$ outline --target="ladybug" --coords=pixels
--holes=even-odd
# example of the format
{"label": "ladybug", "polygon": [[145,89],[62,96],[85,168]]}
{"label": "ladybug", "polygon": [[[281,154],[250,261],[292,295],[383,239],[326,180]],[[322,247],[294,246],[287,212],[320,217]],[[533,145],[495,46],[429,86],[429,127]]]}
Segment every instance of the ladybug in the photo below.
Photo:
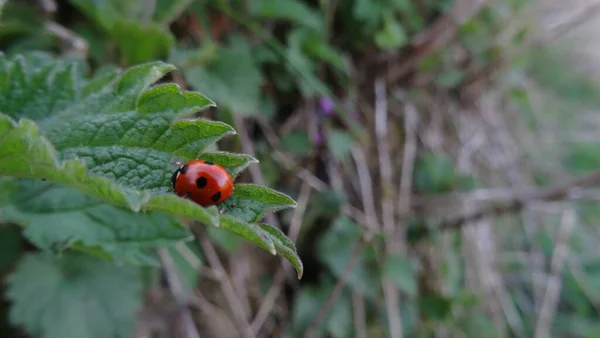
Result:
{"label": "ladybug", "polygon": [[230,198],[234,190],[233,180],[227,171],[221,166],[212,162],[203,160],[192,160],[179,167],[173,174],[171,178],[171,182],[176,194],[181,197],[189,198],[196,203],[202,206],[208,206],[217,204]]}

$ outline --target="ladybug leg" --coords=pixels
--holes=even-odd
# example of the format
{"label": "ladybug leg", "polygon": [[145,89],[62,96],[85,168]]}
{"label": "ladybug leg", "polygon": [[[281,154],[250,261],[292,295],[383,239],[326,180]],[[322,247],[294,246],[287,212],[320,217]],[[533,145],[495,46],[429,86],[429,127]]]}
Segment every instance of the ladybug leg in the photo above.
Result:
{"label": "ladybug leg", "polygon": [[191,193],[186,193],[183,197],[184,199],[188,199],[191,195]]}

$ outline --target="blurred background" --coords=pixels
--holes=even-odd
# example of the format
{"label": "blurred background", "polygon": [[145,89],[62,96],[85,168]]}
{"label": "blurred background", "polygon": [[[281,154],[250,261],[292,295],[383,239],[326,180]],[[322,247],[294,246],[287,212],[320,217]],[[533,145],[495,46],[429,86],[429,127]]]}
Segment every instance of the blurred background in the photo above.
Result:
{"label": "blurred background", "polygon": [[[138,312],[135,337],[195,337],[259,337],[600,337],[600,207],[600,191],[593,185],[600,180],[600,0],[136,0],[24,0],[5,3],[0,26],[0,47],[7,55],[37,50],[86,58],[93,70],[108,65],[128,66],[152,60],[163,60],[179,67],[167,80],[208,96],[220,106],[204,115],[233,125],[239,135],[219,142],[220,149],[248,153],[259,159],[237,181],[262,183],[291,195],[298,203],[297,208],[267,216],[266,222],[280,228],[293,240],[304,263],[305,275],[298,281],[290,264],[230,234],[210,229],[215,250],[208,255],[193,241],[172,249],[174,260],[188,302],[184,309],[174,303],[165,283],[157,283],[144,294],[144,305]],[[3,279],[12,269],[25,244],[16,232],[4,229],[0,237],[0,271]],[[25,337],[7,315],[10,303],[3,304],[1,337]],[[181,324],[182,313],[192,316],[195,326],[192,331]]]}

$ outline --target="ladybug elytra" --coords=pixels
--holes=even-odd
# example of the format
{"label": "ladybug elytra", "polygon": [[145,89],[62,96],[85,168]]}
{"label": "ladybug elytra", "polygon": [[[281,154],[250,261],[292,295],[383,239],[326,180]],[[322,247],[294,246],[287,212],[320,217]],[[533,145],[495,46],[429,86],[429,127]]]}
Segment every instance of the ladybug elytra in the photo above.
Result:
{"label": "ladybug elytra", "polygon": [[192,160],[179,167],[172,175],[171,181],[176,194],[181,197],[187,198],[202,206],[208,206],[217,204],[230,198],[234,190],[233,180],[227,171],[221,166],[212,162],[203,160]]}

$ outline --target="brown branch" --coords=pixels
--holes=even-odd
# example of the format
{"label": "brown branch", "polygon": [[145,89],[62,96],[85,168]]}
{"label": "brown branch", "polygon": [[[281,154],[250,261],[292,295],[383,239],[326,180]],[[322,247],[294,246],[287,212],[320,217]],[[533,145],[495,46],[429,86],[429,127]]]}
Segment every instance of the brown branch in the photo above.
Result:
{"label": "brown branch", "polygon": [[523,209],[527,204],[538,201],[553,201],[561,199],[567,196],[573,188],[600,183],[600,170],[589,174],[576,178],[566,183],[550,188],[532,191],[520,196],[502,206],[494,206],[485,208],[477,211],[471,214],[462,216],[450,221],[443,222],[438,228],[442,230],[449,230],[458,229],[467,224],[472,223],[487,217],[495,216],[499,216],[504,214],[517,212]]}

